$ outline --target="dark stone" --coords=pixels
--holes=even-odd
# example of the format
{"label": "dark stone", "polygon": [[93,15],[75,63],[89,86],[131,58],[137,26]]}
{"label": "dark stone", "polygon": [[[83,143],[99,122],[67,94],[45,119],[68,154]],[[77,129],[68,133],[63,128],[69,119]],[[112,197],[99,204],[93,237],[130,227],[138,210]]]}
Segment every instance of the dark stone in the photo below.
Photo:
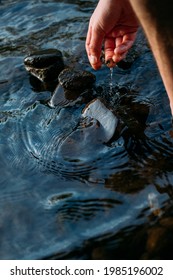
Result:
{"label": "dark stone", "polygon": [[53,108],[57,106],[65,107],[74,106],[74,105],[87,103],[93,98],[92,89],[87,89],[82,92],[79,90],[69,90],[62,87],[61,84],[58,84],[58,85],[55,89],[49,103],[49,105],[52,109]]}
{"label": "dark stone", "polygon": [[49,49],[45,50],[37,51],[24,58],[24,63],[26,66],[38,68],[43,68],[48,67],[55,63],[59,63],[59,62],[63,63],[63,60],[61,51],[54,49]]}
{"label": "dark stone", "polygon": [[48,50],[44,50],[32,53],[24,59],[24,64],[27,71],[32,75],[36,77],[43,82],[47,82],[52,81],[58,78],[59,73],[64,69],[64,64],[62,54],[59,50],[49,49]]}
{"label": "dark stone", "polygon": [[58,78],[59,82],[65,89],[72,90],[81,90],[86,89],[92,87],[96,79],[95,75],[87,71],[76,70],[68,68],[66,69],[64,69],[60,74]]}

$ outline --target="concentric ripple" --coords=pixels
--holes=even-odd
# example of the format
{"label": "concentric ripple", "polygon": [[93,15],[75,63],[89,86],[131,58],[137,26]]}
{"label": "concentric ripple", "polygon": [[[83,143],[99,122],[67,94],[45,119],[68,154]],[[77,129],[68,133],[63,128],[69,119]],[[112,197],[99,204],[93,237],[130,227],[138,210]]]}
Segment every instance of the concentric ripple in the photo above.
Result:
{"label": "concentric ripple", "polygon": [[[97,136],[94,122],[90,125],[83,126],[81,116],[82,107],[80,108],[76,107],[72,108],[52,109],[46,106],[41,105],[37,105],[34,109],[27,112],[27,114],[18,124],[19,133],[21,136],[22,145],[29,157],[29,162],[33,161],[33,166],[43,172],[50,173],[64,177],[79,178],[87,179],[92,177],[94,173],[100,174],[103,178],[109,174],[113,170],[120,169],[128,163],[128,157],[124,147],[124,143],[123,139],[116,140],[112,146],[97,141]],[[120,159],[116,162],[116,157]],[[35,118],[37,121],[34,123]]]}

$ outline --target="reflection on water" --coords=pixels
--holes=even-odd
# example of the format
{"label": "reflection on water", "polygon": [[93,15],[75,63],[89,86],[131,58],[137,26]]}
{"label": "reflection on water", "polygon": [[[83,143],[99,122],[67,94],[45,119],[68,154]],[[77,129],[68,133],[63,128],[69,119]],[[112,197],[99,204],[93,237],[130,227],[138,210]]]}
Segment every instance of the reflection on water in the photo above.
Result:
{"label": "reflection on water", "polygon": [[142,34],[139,33],[138,40],[130,55],[131,62],[125,61],[115,68],[111,78],[110,71],[106,66],[96,73],[97,78],[95,89],[89,93],[87,102],[98,96],[104,99],[120,120],[116,133],[109,143],[97,143],[94,126],[83,126],[81,118],[82,111],[87,103],[79,101],[70,106],[50,108],[49,103],[56,84],[43,84],[27,74],[23,64],[23,59],[30,51],[51,48],[56,48],[62,51],[66,65],[79,69],[92,71],[88,63],[84,46],[89,17],[95,5],[95,1],[50,1],[0,1],[1,24],[0,47],[0,67],[1,71],[0,84],[0,149],[1,157],[0,168],[1,172],[0,183],[1,187],[0,196],[0,259],[145,259],[172,258],[172,233],[173,229],[172,208],[172,185],[173,179],[172,156],[173,152],[171,118],[168,100],[155,64]]}

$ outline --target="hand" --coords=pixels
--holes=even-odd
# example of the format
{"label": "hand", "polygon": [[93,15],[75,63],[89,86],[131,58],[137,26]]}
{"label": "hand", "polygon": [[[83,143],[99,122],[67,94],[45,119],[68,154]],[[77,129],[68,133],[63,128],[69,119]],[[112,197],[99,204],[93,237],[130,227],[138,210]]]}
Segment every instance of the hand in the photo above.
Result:
{"label": "hand", "polygon": [[101,62],[100,57],[103,43],[104,43],[105,61],[108,62],[108,61],[113,62],[108,64],[109,67],[112,67],[122,59],[123,59],[132,45],[135,40],[136,35],[138,27],[138,21],[136,17],[128,0],[100,0],[90,20],[89,25],[86,41],[86,49],[91,66],[96,70],[101,67]]}

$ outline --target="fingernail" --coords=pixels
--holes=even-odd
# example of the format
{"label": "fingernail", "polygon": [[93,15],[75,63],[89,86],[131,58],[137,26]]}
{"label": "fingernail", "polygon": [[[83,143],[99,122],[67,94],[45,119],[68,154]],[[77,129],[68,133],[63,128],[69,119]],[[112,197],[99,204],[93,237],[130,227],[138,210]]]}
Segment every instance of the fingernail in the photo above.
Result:
{"label": "fingernail", "polygon": [[89,58],[91,64],[96,64],[97,62],[97,57],[92,55],[90,55]]}

